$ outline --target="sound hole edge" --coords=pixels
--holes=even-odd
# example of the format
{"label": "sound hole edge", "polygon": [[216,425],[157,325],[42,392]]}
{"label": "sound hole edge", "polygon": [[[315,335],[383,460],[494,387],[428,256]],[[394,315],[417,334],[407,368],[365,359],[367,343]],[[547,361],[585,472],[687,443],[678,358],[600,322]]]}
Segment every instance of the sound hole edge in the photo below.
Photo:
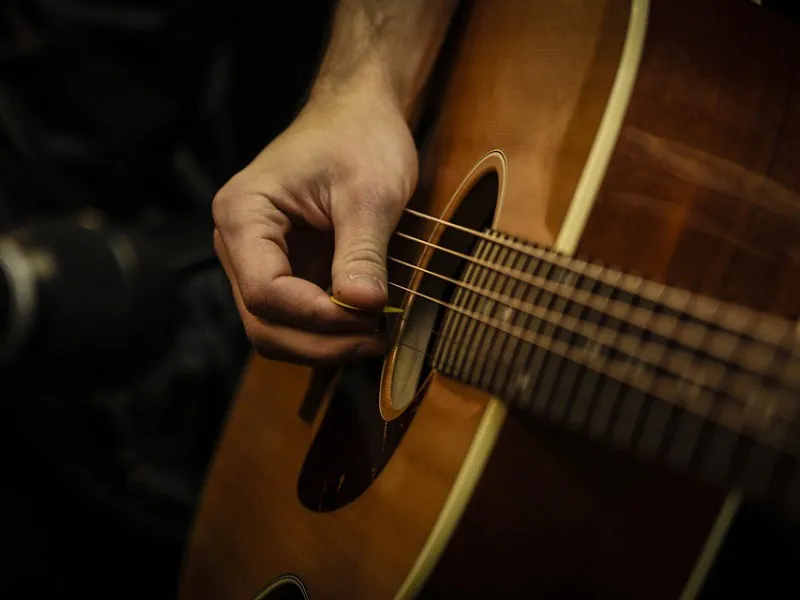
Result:
{"label": "sound hole edge", "polygon": [[253,600],[310,600],[310,597],[301,579],[294,575],[288,574],[279,577],[271,583],[263,590],[255,596]]}
{"label": "sound hole edge", "polygon": [[[383,415],[387,419],[395,418],[412,403],[419,393],[430,371],[427,363],[435,345],[435,335],[444,314],[444,307],[418,296],[413,301],[405,317],[406,322],[399,335],[391,365],[391,391],[388,404],[383,398],[382,405],[389,404],[393,416]],[[499,194],[500,177],[496,168],[491,168],[478,177],[458,203],[450,221],[465,228],[478,231],[491,226],[495,215]],[[434,250],[425,269],[458,281],[467,264],[458,257],[440,250]],[[474,235],[447,226],[436,244],[462,254],[471,255],[478,240]],[[421,294],[446,302],[453,296],[453,285],[439,278],[426,274],[421,279],[417,291]]]}

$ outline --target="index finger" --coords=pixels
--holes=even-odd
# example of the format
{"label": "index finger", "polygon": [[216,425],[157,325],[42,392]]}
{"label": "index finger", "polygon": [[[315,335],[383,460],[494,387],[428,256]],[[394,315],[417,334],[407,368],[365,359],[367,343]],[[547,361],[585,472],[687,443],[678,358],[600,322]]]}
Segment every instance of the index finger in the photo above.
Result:
{"label": "index finger", "polygon": [[285,233],[278,224],[261,223],[246,224],[229,234],[218,228],[215,232],[215,243],[219,254],[225,254],[235,282],[247,311],[259,318],[312,331],[342,332],[347,331],[369,331],[379,326],[379,320],[373,315],[355,313],[333,303],[327,293],[313,282],[293,276],[286,250]]}

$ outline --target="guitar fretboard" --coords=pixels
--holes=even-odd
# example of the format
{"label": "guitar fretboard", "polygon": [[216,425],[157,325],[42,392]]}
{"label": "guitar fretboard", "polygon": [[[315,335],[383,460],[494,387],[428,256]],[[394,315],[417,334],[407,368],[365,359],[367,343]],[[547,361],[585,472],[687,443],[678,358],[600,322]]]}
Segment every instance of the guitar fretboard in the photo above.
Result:
{"label": "guitar fretboard", "polygon": [[444,374],[491,393],[512,406],[553,423],[633,451],[646,458],[664,461],[672,467],[697,473],[713,483],[742,486],[751,493],[778,497],[796,511],[800,501],[800,424],[797,413],[800,388],[800,364],[794,322],[720,302],[569,257],[493,232],[480,241],[446,312],[434,352],[434,368]]}

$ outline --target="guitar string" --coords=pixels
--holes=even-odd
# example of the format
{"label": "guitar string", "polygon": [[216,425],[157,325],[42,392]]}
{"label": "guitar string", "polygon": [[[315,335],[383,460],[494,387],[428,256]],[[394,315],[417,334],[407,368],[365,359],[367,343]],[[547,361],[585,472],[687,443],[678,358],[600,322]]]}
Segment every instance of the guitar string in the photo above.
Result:
{"label": "guitar string", "polygon": [[[797,438],[797,422],[791,409],[788,417],[784,415],[784,411],[773,401],[768,402],[765,407],[751,402],[744,405],[737,397],[730,398],[746,411],[738,416],[732,416],[729,411],[726,418],[715,420],[730,430],[741,434],[749,430],[754,438],[781,451],[787,451],[787,436],[794,435],[790,440],[794,448],[798,445]],[[675,384],[659,372],[650,372],[651,381],[644,384],[640,381],[631,382],[630,378],[620,377],[620,373],[611,374],[612,377],[633,387],[701,416],[708,416],[709,410],[702,411],[687,409],[686,401],[675,401],[675,390],[665,394],[664,384]],[[436,356],[395,339],[394,345],[404,347],[435,362]],[[466,348],[467,356],[474,350],[474,346],[466,341],[449,339],[448,343],[462,350]],[[602,356],[604,363],[616,363],[617,371],[624,371],[628,368],[624,362],[609,356]],[[547,350],[548,343],[556,341],[549,336],[539,335],[545,342],[534,344]],[[431,341],[442,336],[443,332],[434,328],[426,343],[430,345]],[[776,434],[773,428],[767,428],[776,421],[786,426]],[[604,367],[588,366],[600,374],[609,375]],[[413,291],[396,284],[391,284],[413,295]],[[481,319],[467,313],[468,318],[481,321]],[[674,374],[679,382],[684,380],[679,374]],[[434,299],[430,299],[433,303],[446,304]],[[756,412],[758,416],[754,417],[747,411]],[[575,362],[585,364],[579,357]],[[408,321],[402,317],[398,317],[398,321]],[[695,401],[702,398],[694,397]],[[464,312],[452,307],[458,312]],[[691,387],[688,393],[692,393]]]}
{"label": "guitar string", "polygon": [[[478,260],[461,253],[459,253],[448,248],[436,245],[429,242],[408,236],[405,234],[399,234],[411,240],[419,242],[437,249],[452,253],[466,260],[470,260],[474,262],[478,262],[486,265],[486,267],[496,270],[509,272],[505,269],[498,269],[497,266],[487,262]],[[450,278],[447,278],[447,280],[456,285],[460,285],[461,287],[465,287],[471,291],[476,292],[497,301],[499,300],[514,309],[519,309],[519,307],[516,300],[514,298],[515,304],[512,305],[507,302],[507,298],[494,296],[479,288],[474,287],[465,285]],[[676,324],[667,335],[667,337],[674,337],[674,332],[677,330],[682,331],[686,331],[688,325],[682,323],[673,317]],[[745,344],[742,344],[743,340],[739,339],[734,339],[735,342],[739,342],[734,344],[726,343],[730,340],[725,340],[727,347],[736,350],[738,349],[740,352],[744,352],[746,349],[741,347]],[[539,283],[546,284],[544,285],[539,285],[539,287],[544,287],[554,291],[558,294],[559,288],[551,286],[546,285],[548,282],[544,281],[539,278],[532,278],[534,284]],[[691,343],[691,332],[686,332],[686,335],[681,335],[679,334],[678,338],[684,338],[690,340],[686,345],[695,349],[703,350],[702,348],[698,347],[696,343]],[[692,369],[686,368],[692,365],[691,364],[697,357],[689,355],[690,364],[682,367],[684,368],[678,367],[681,371],[686,372],[692,372]],[[391,260],[412,268],[417,269],[418,267],[409,263],[395,259],[390,257],[390,261]],[[700,374],[701,380],[694,379],[693,383],[700,384],[702,385],[704,381],[707,382],[707,378],[705,378],[705,374]],[[612,316],[619,316],[611,313],[607,310],[603,310],[604,306],[598,306],[595,304],[594,308]],[[635,343],[640,343],[635,336],[627,336],[622,339],[628,342],[635,341]],[[725,369],[720,372],[718,368],[717,373],[717,378],[718,380],[723,378],[725,374]],[[561,295],[566,297],[569,300],[580,304],[580,302],[577,302],[573,296],[565,295],[562,291]],[[663,368],[663,366],[659,363],[652,363],[646,360],[642,362],[644,362],[650,365]],[[659,350],[660,350],[659,346],[653,342],[650,342],[651,346],[651,350],[654,347]],[[444,277],[434,272],[427,271],[430,275]],[[725,381],[728,381],[729,386],[733,385],[735,388],[735,384],[740,382],[730,382],[729,379]],[[520,272],[509,271],[512,277]],[[496,242],[495,238],[488,236],[488,239],[493,242]],[[721,357],[717,354],[716,358],[720,359],[720,358],[724,361],[726,357]],[[673,374],[680,377],[680,373],[676,373],[673,369]],[[619,345],[614,347],[619,351],[624,351],[619,348]],[[628,315],[618,315],[622,316],[622,320],[627,320],[624,318]],[[619,308],[619,305],[624,305],[624,303],[619,303],[615,308]],[[730,395],[736,398],[737,394],[733,393]],[[602,332],[606,333],[608,331],[600,328]],[[403,289],[409,289],[402,286],[397,286]],[[676,326],[679,324],[684,327],[679,328]],[[707,355],[709,354],[708,349],[705,349]],[[532,316],[541,316],[534,313]],[[713,384],[707,387],[714,388]],[[519,280],[523,280],[523,278],[516,277]],[[711,333],[706,328],[706,333]],[[729,355],[730,356],[734,355],[732,351]],[[774,367],[775,363],[774,362],[770,365]],[[596,325],[592,324],[596,329],[598,329]],[[649,327],[645,326],[644,329],[649,329]],[[496,327],[496,326],[490,323],[489,325]],[[544,317],[545,321],[549,320],[545,317]],[[621,333],[617,335],[626,335]],[[750,356],[751,360],[753,358],[751,354]],[[739,379],[743,378],[740,375]],[[613,336],[615,332],[612,331]],[[664,315],[658,315],[661,316],[666,316]],[[538,279],[540,281],[535,281]],[[745,378],[747,375],[745,373]],[[713,351],[710,353],[713,354]]]}
{"label": "guitar string", "polygon": [[[508,334],[521,340],[535,345],[544,346],[536,341],[541,338],[545,343],[552,342],[562,342],[549,335],[530,332],[521,327],[512,325],[512,332],[505,328],[507,323],[464,309],[393,282],[389,282],[390,285],[414,296],[439,305],[451,310],[456,313]],[[675,378],[687,380],[685,374],[686,370],[677,370],[659,362],[651,362],[637,354],[635,357],[637,361],[655,369],[661,369]],[[727,394],[735,401],[743,405],[751,404],[752,397],[739,388]],[[762,391],[764,387],[757,383],[758,377],[751,377],[742,382],[747,390],[758,392]],[[702,381],[692,381],[699,388],[705,388],[712,392],[719,387],[712,384],[707,384],[708,379]],[[631,352],[618,346],[608,344],[605,348],[614,350],[630,357],[635,358]],[[442,338],[448,343],[452,343],[456,340],[443,337],[445,332],[435,329],[431,339]],[[536,316],[546,323],[558,327],[562,327],[558,320]],[[796,396],[784,393],[783,396],[792,399]],[[534,335],[534,339],[527,339],[526,334]],[[589,336],[583,335],[591,341],[597,342]],[[794,417],[794,410],[790,408],[790,415]],[[652,376],[658,377],[658,373],[653,371]]]}
{"label": "guitar string", "polygon": [[[667,402],[703,417],[707,416],[707,410],[698,412],[697,407],[677,398],[679,390],[663,390],[664,383],[675,384],[660,377],[655,373],[628,368],[628,364],[620,363],[607,365],[608,358],[601,355],[603,365],[591,364],[599,361],[597,356],[588,356],[582,349],[578,350],[565,343],[550,336],[534,333],[532,337],[505,329],[491,319],[429,296],[390,281],[389,283],[395,287],[415,296],[440,305],[452,311],[518,338],[523,341],[538,346],[644,392],[652,394]],[[781,450],[789,429],[797,427],[793,406],[788,402],[780,403],[773,397],[764,398],[764,389],[757,387],[745,395],[745,400],[734,397],[745,411],[742,415],[733,415],[728,412],[719,416],[725,421],[724,425],[735,431],[747,422],[754,435],[762,439],[774,435],[779,438],[777,450]],[[693,401],[704,400],[710,404],[715,400],[710,392],[703,393],[702,386],[694,386]],[[787,430],[777,434],[768,432],[768,428],[775,425],[776,420],[787,424]],[[749,412],[756,412],[760,422],[754,425],[752,419],[748,419]],[[776,442],[771,439],[767,444],[775,446]],[[795,398],[784,394],[790,402]],[[678,382],[682,379],[678,373]]]}
{"label": "guitar string", "polygon": [[[678,373],[678,381],[671,381],[656,372],[642,372],[637,369],[631,370],[626,363],[607,356],[593,356],[591,361],[580,351],[576,352],[570,345],[547,335],[535,334],[533,340],[517,335],[522,340],[580,364],[609,377],[703,418],[709,418],[715,396],[696,385],[686,390]],[[749,432],[753,437],[778,450],[800,455],[800,441],[798,437],[798,425],[794,410],[793,396],[784,398],[788,403],[781,404],[773,397],[763,398],[763,391],[757,388],[749,394],[747,403],[738,402],[738,398],[731,398],[742,411],[737,413],[736,406],[724,406],[710,419],[735,432]],[[480,316],[457,308],[432,298],[426,298],[430,301],[447,306],[469,318],[498,329],[498,327]],[[466,342],[455,344],[466,349],[467,356],[460,358],[461,362],[475,352],[475,346]],[[405,290],[414,295],[414,290]],[[683,396],[688,396],[693,405]],[[596,364],[599,357],[601,364]],[[786,445],[791,442],[791,449]]]}
{"label": "guitar string", "polygon": [[[513,250],[528,256],[553,264],[579,275],[589,276],[596,280],[624,290],[681,312],[686,312],[689,307],[696,317],[726,329],[747,335],[771,344],[782,342],[793,348],[795,344],[786,335],[787,321],[779,317],[755,312],[740,306],[721,302],[712,298],[691,293],[610,268],[568,257],[550,250],[530,246],[521,242],[502,237],[496,232],[492,234],[471,229],[409,208],[404,208],[407,214],[447,227]],[[758,328],[744,329],[741,323],[752,323],[754,316],[760,320]],[[423,243],[427,242],[402,233],[401,237]],[[582,264],[582,270],[575,270],[578,264]],[[787,327],[794,332],[794,324]]]}
{"label": "guitar string", "polygon": [[[799,456],[800,454],[797,450],[792,450],[787,447],[786,440],[789,434],[789,429],[794,429],[793,433],[797,436],[797,424],[794,419],[783,417],[783,415],[773,415],[788,425],[786,431],[775,444],[765,440],[762,431],[757,428],[750,435],[760,443],[770,447],[779,452],[785,452]],[[402,347],[414,352],[422,355],[432,362],[436,359],[435,355],[408,344],[396,340],[393,345]],[[741,425],[733,426],[729,423],[721,423],[717,420],[717,426],[727,427],[731,431],[738,436],[748,436]],[[448,340],[448,343],[457,348],[473,348],[473,345],[466,341],[454,340]],[[442,332],[432,328],[432,335],[427,341],[428,345]],[[651,389],[643,389],[634,385],[633,387],[653,396],[660,397]],[[528,406],[534,402],[533,397],[535,394],[526,401]],[[678,409],[687,409],[679,403],[674,403]],[[663,375],[656,373],[654,379],[663,378]],[[793,441],[796,449],[799,445],[796,438]],[[614,361],[614,357],[605,357],[609,361]],[[398,316],[398,320],[406,321],[408,320]],[[426,381],[430,379],[432,372],[427,376]],[[485,390],[490,393],[496,393],[489,390]],[[511,370],[507,374],[511,376]],[[498,367],[495,364],[493,368]],[[665,400],[661,396],[660,399]],[[584,419],[588,419],[587,415]],[[761,413],[765,415],[768,413]]]}
{"label": "guitar string", "polygon": [[[610,317],[619,319],[643,329],[671,339],[696,350],[716,352],[716,356],[723,360],[726,349],[730,350],[743,341],[760,343],[770,347],[777,346],[794,354],[800,353],[795,336],[794,327],[786,326],[783,336],[777,343],[764,341],[757,338],[750,340],[726,328],[715,330],[703,323],[688,323],[673,315],[660,314],[641,306],[635,306],[619,300],[598,295],[591,291],[574,287],[493,263],[401,232],[396,232],[397,236],[423,245],[434,250],[438,250],[532,286],[544,290],[578,304],[587,306]],[[404,263],[400,259],[389,256],[389,261]],[[579,277],[592,278],[582,273]],[[416,265],[409,268],[417,269]]]}
{"label": "guitar string", "polygon": [[[787,430],[782,437],[780,442],[771,445],[779,451],[785,450],[785,436],[789,434],[789,427],[797,431],[798,426],[792,410],[788,416],[774,410],[773,405],[760,411],[761,418],[778,419],[787,425]],[[636,385],[629,382],[623,382],[643,392],[657,397],[682,409],[686,409],[686,404],[675,402],[653,390],[654,384],[672,382],[662,374],[657,372],[650,372],[654,383],[648,386]],[[428,359],[433,363],[436,359],[435,354],[420,349],[414,346],[396,340],[390,345],[402,347],[421,355]],[[465,340],[445,339],[448,344],[469,354],[470,350],[474,350],[474,345]],[[445,334],[442,330],[431,329],[431,335],[426,341],[427,346]],[[727,422],[723,425],[738,434],[742,434],[743,430],[739,422],[733,424]],[[603,356],[604,362],[609,362],[624,366],[624,361],[613,357]],[[763,427],[754,427],[754,437],[763,439]],[[601,375],[607,375],[603,370],[597,367],[587,366]],[[685,379],[679,374],[672,373],[671,375],[680,381]],[[540,336],[550,343],[555,340],[550,336]],[[547,349],[546,345],[533,344],[538,348]],[[398,321],[409,321],[399,316]],[[752,410],[751,406],[745,405],[746,410]],[[733,402],[738,402],[738,398],[732,397]],[[704,416],[701,412],[695,411],[695,413]],[[709,393],[714,393],[711,389]]]}
{"label": "guitar string", "polygon": [[[425,341],[428,346],[439,339],[456,348],[469,350],[474,349],[474,345],[467,340],[454,339],[452,335],[446,337],[443,330],[432,328],[429,336]],[[433,362],[437,359],[434,354],[398,340],[399,336],[392,335],[390,345],[403,347],[421,355]],[[664,382],[670,382],[671,378],[686,381],[685,377],[680,373],[665,368],[661,370],[669,373],[669,378],[655,370],[651,371],[652,378]],[[605,355],[603,360],[615,362],[624,365],[626,360]],[[717,393],[713,387],[703,384],[693,384],[699,387],[704,387],[711,393]],[[556,341],[551,335],[538,334],[547,342]],[[731,396],[731,400],[741,405],[745,404],[735,396]],[[660,365],[643,361],[650,367],[660,368]],[[398,321],[409,323],[408,318],[397,317]],[[793,416],[784,417],[781,413],[781,417],[788,421],[794,421]],[[548,325],[554,322],[543,319]],[[433,301],[423,296],[421,300]],[[472,318],[470,314],[466,314],[467,318]],[[543,347],[537,344],[532,344],[538,347]],[[592,366],[587,368],[595,370]],[[793,410],[790,415],[795,415]],[[389,283],[393,286],[397,284]],[[599,370],[598,373],[604,374]]]}
{"label": "guitar string", "polygon": [[[580,334],[594,342],[632,356],[637,353],[639,359],[655,367],[662,367],[665,344],[648,340],[644,340],[632,334],[628,334],[594,323],[588,322],[558,311],[552,310],[500,294],[495,293],[482,287],[460,281],[437,272],[397,259],[389,257],[391,261],[482,296],[522,314],[544,320],[571,332]],[[733,393],[726,388],[739,386],[742,378],[760,376],[746,372],[733,377],[726,377],[730,371],[724,364],[714,367],[705,362],[697,363],[697,356],[678,348],[670,349],[669,360],[674,361],[680,358],[684,363],[673,367],[674,374],[682,372],[689,374],[685,378],[698,385],[703,385],[710,388],[721,388],[723,383],[726,392]],[[743,353],[749,360],[754,361],[757,357],[743,349],[744,342],[740,340],[734,348]],[[768,366],[770,375],[774,376],[778,361],[772,361]],[[714,356],[723,363],[734,352],[727,352],[728,356]],[[578,301],[574,303],[581,308],[586,307]],[[514,321],[513,312],[507,320]],[[695,350],[705,350],[699,344]],[[654,353],[659,359],[652,358]],[[793,390],[800,393],[800,388]]]}

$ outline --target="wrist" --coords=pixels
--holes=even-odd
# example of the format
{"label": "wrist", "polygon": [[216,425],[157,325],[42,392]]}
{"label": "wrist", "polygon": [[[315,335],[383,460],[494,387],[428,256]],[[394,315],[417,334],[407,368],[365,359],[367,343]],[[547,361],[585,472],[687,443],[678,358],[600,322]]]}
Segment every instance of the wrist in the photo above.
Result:
{"label": "wrist", "polygon": [[406,119],[410,118],[444,37],[457,0],[405,0],[401,1],[371,0],[339,0],[333,23],[331,38],[310,95],[315,101],[320,98],[335,98],[349,89],[357,89],[368,96],[397,106]]}
{"label": "wrist", "polygon": [[323,108],[340,107],[356,103],[366,105],[364,117],[369,115],[369,106],[397,112],[405,121],[408,116],[407,108],[410,102],[408,96],[396,83],[386,68],[378,64],[365,64],[359,68],[354,70],[345,77],[331,76],[321,73],[315,81],[310,91],[307,104],[307,108]]}

